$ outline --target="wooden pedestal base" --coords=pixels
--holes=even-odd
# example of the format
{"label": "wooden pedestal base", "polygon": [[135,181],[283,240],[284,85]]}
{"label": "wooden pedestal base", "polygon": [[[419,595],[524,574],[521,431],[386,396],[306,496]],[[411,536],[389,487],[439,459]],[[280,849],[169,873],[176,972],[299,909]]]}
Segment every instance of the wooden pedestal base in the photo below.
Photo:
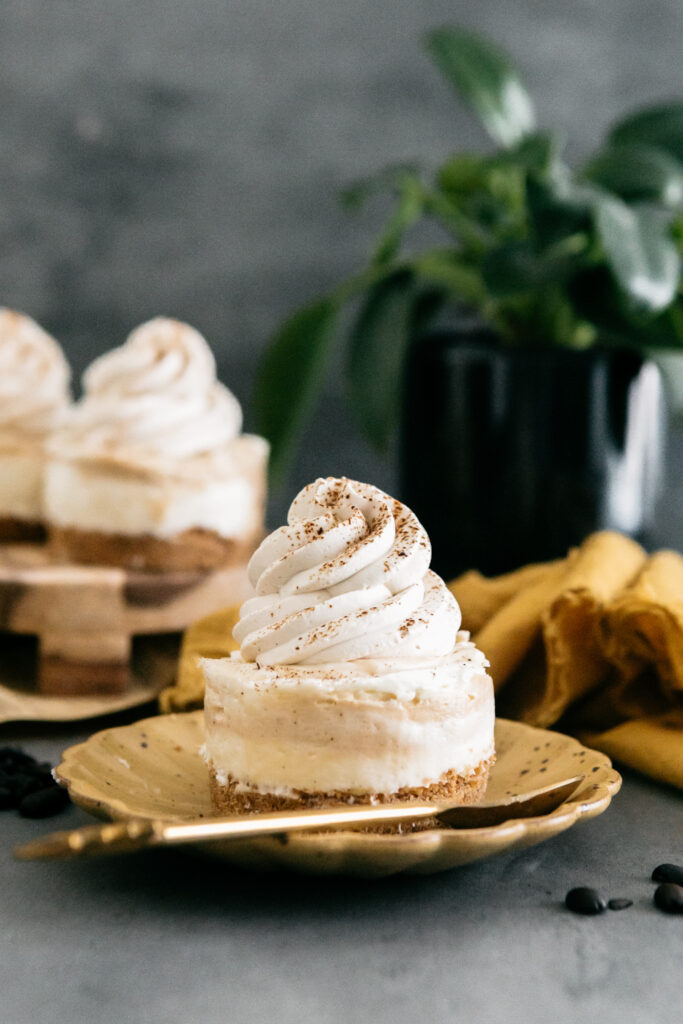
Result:
{"label": "wooden pedestal base", "polygon": [[246,575],[246,563],[208,572],[183,571],[145,573],[107,567],[54,563],[44,545],[0,545],[0,630],[39,637],[38,685],[41,693],[53,695],[87,695],[120,693],[129,685],[132,636],[178,632],[197,619],[232,604],[242,602],[252,591]]}
{"label": "wooden pedestal base", "polygon": [[131,679],[130,659],[131,653],[131,639],[129,635],[105,633],[99,634],[94,631],[81,633],[42,633],[39,640],[38,684],[41,693],[55,695],[110,694],[124,692]]}

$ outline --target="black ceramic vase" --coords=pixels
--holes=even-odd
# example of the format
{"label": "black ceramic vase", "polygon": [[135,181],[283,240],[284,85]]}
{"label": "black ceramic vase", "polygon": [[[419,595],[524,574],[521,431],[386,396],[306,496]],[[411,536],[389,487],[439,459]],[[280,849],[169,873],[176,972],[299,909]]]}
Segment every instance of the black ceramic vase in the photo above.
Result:
{"label": "black ceramic vase", "polygon": [[631,351],[595,348],[581,351],[554,348],[506,349],[490,331],[475,326],[435,331],[416,340],[408,357],[400,454],[402,498],[414,509],[432,538],[434,568],[447,578],[473,566],[491,575],[531,562],[560,556],[596,529],[616,529],[643,540],[652,526],[662,474],[666,422],[663,391],[658,368]]}

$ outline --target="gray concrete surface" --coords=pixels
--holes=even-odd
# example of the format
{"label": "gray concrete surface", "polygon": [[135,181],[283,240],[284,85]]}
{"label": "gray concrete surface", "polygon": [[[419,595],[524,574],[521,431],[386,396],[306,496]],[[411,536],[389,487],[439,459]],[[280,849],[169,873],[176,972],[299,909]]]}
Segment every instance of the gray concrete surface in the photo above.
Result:
{"label": "gray concrete surface", "polygon": [[[607,813],[542,845],[432,877],[398,877],[381,881],[251,875],[177,851],[163,851],[78,863],[20,863],[10,860],[11,846],[54,828],[83,823],[87,816],[74,808],[59,818],[35,823],[4,813],[0,843],[0,1020],[5,1024],[242,1024],[275,1020],[280,1024],[413,1024],[417,1020],[456,1024],[680,1024],[680,966],[683,955],[683,921],[654,909],[649,874],[658,862],[683,860],[683,801],[680,794],[630,775]],[[561,904],[567,889],[578,884],[596,885],[607,896],[628,896],[635,902],[630,909],[593,918],[574,917]],[[56,758],[67,736],[39,737],[33,731],[25,747],[42,758]],[[68,743],[86,735],[85,730],[70,730]]]}

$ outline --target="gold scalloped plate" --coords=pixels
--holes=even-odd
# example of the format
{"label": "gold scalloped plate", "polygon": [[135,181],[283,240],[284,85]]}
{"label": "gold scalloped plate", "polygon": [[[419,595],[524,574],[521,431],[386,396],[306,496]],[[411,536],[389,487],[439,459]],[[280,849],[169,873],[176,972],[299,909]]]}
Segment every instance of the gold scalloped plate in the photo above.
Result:
{"label": "gold scalloped plate", "polygon": [[[585,779],[570,799],[549,815],[513,821],[494,827],[465,830],[436,829],[403,835],[342,831],[302,835],[204,843],[191,847],[253,870],[291,870],[320,874],[344,874],[376,878],[402,872],[433,874],[503,852],[528,847],[557,835],[582,819],[589,819],[605,811],[622,780],[605,755],[585,747],[569,736],[498,718],[496,725],[497,762],[490,776],[486,799],[503,799],[506,795],[523,793],[584,773]],[[187,819],[212,815],[206,766],[199,752],[205,737],[202,711],[149,718],[134,724],[98,732],[82,744],[68,749],[55,773],[76,804],[99,817],[111,819],[138,818]]]}

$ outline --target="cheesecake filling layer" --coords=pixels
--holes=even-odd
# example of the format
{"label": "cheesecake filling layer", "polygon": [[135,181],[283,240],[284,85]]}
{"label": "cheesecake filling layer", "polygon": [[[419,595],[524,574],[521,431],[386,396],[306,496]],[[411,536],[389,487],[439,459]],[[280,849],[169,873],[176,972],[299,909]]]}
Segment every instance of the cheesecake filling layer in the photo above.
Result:
{"label": "cheesecake filling layer", "polygon": [[3,450],[0,442],[0,517],[8,517],[29,522],[40,522],[43,517],[43,503],[42,496],[45,459],[41,445],[27,443],[10,451]]}
{"label": "cheesecake filling layer", "polygon": [[237,655],[229,659],[201,659],[206,685],[205,708],[207,727],[206,756],[221,785],[235,778],[243,789],[283,796],[296,792],[347,790],[360,794],[392,793],[404,787],[433,785],[449,770],[465,777],[493,756],[493,708],[492,683],[486,673],[484,656],[463,637],[450,655],[434,658],[365,660],[309,666],[257,668]]}
{"label": "cheesecake filling layer", "polygon": [[49,519],[54,525],[88,531],[169,538],[193,528],[211,530],[226,538],[239,539],[257,537],[262,529],[268,445],[262,438],[252,435],[243,435],[228,443],[222,457],[187,460],[180,466],[168,466],[168,473],[159,472],[155,467],[131,469],[116,461],[75,461],[54,459],[47,469],[45,485],[45,505]]}

